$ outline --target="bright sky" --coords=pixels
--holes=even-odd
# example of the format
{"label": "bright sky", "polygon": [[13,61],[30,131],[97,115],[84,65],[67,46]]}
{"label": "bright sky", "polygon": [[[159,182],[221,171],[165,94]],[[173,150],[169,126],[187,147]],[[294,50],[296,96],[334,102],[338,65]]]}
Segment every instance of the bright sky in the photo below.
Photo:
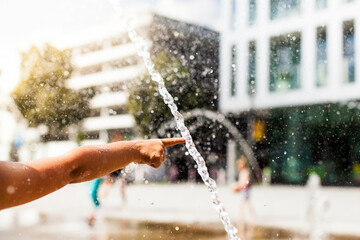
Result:
{"label": "bright sky", "polygon": [[[19,50],[26,50],[31,44],[39,44],[78,31],[78,30],[109,21],[117,18],[112,6],[108,0],[0,0],[0,69],[3,69],[1,77],[6,79],[15,78],[15,67],[18,62],[18,54]],[[219,25],[220,12],[219,8],[220,0],[119,0],[126,11],[130,9],[148,8],[160,14],[168,17],[217,29]],[[0,84],[0,88],[13,88],[12,84]]]}

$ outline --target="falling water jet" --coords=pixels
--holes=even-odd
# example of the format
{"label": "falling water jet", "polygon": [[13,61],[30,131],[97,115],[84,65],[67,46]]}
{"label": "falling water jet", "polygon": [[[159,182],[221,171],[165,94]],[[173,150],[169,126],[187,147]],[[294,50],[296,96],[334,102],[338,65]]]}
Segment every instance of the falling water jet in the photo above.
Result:
{"label": "falling water jet", "polygon": [[191,136],[190,132],[184,123],[184,117],[182,116],[173,100],[173,98],[166,88],[164,81],[160,74],[154,69],[154,64],[150,58],[150,54],[148,50],[146,41],[138,35],[131,23],[131,19],[126,18],[122,12],[122,9],[119,1],[111,0],[112,3],[118,15],[123,18],[127,27],[128,35],[132,42],[134,42],[138,50],[138,55],[142,57],[146,67],[153,81],[158,82],[158,90],[164,100],[164,103],[168,105],[176,121],[177,127],[186,142],[186,147],[198,166],[197,170],[208,189],[211,195],[213,206],[219,214],[220,220],[224,226],[224,228],[227,233],[230,240],[241,240],[237,235],[237,229],[231,224],[229,216],[220,200],[218,195],[216,183],[213,179],[209,177],[209,173],[203,158],[196,148]]}
{"label": "falling water jet", "polygon": [[[236,142],[238,142],[243,150],[244,155],[246,156],[257,180],[257,181],[262,182],[262,175],[260,167],[255,157],[250,145],[247,142],[239,131],[223,114],[204,109],[194,109],[190,111],[183,114],[185,120],[193,118],[199,118],[199,117],[211,120],[211,121],[216,122],[216,121],[222,124],[229,132],[232,136]],[[162,124],[158,130],[159,133],[164,131],[165,128],[175,128],[173,121],[169,121]],[[197,121],[195,129],[200,126]]]}

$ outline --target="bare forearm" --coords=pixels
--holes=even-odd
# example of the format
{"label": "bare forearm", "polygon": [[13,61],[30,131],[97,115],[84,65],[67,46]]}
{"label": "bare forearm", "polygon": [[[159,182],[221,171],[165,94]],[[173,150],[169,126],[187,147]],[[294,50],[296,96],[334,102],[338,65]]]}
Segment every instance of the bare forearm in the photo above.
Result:
{"label": "bare forearm", "polygon": [[136,159],[135,152],[133,148],[134,142],[132,141],[124,141],[104,145],[94,146],[87,146],[81,147],[69,153],[69,157],[66,164],[69,171],[68,176],[68,183],[73,183],[86,181],[98,178],[118,169],[125,167]]}
{"label": "bare forearm", "polygon": [[31,161],[26,163],[0,162],[0,209],[18,205],[34,200],[59,189],[70,183],[82,182],[98,178],[113,171],[124,167],[132,162],[140,164],[146,164],[155,168],[160,167],[165,158],[164,148],[185,142],[184,138],[161,139],[130,141],[122,141],[109,144],[94,146],[85,146],[77,148],[70,152],[62,156]]}
{"label": "bare forearm", "polygon": [[[5,175],[12,172],[13,177],[8,176],[5,191],[0,202],[0,209],[25,203],[37,199],[61,188],[70,183],[74,183],[86,181],[101,177],[117,169],[124,167],[130,163],[132,158],[131,149],[132,142],[118,142],[120,143],[95,146],[86,146],[80,147],[60,157],[48,158],[36,160],[25,163],[17,163],[3,162],[4,167],[2,169]],[[2,206],[2,203],[8,204]]]}

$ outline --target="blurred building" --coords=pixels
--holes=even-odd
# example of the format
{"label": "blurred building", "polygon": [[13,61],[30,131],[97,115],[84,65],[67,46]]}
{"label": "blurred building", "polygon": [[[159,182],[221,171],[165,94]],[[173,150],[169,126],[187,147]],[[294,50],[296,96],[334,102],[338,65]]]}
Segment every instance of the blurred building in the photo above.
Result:
{"label": "blurred building", "polygon": [[[78,90],[84,90],[95,91],[95,96],[91,101],[91,115],[83,121],[81,128],[85,141],[94,143],[99,142],[105,143],[111,141],[114,137],[117,141],[123,138],[131,138],[135,124],[133,117],[126,113],[125,106],[128,96],[126,89],[127,82],[135,79],[145,72],[145,68],[140,58],[137,54],[136,46],[130,40],[123,23],[115,22],[86,30],[68,38],[69,44],[64,47],[72,49],[74,69],[71,79],[68,82],[68,87]],[[150,16],[144,16],[135,23],[137,28],[145,27],[151,20]]]}
{"label": "blurred building", "polygon": [[9,101],[8,90],[6,84],[8,84],[8,78],[11,73],[8,68],[7,59],[1,59],[0,62],[0,132],[2,133],[0,136],[0,160],[11,160],[15,161],[18,159],[18,155],[17,150],[22,144],[22,138],[20,130],[22,126],[17,125],[16,120],[16,115],[12,113],[8,110],[10,99]]}
{"label": "blurred building", "polygon": [[[142,58],[138,56],[136,46],[129,38],[124,22],[117,21],[90,28],[67,37],[54,44],[59,48],[67,48],[72,50],[74,71],[67,83],[69,88],[85,91],[95,91],[95,96],[91,101],[91,116],[83,120],[81,127],[83,137],[82,144],[103,143],[115,140],[136,138],[135,121],[133,117],[127,113],[126,108],[129,93],[127,88],[130,82],[138,79],[147,72]],[[160,16],[152,13],[147,12],[135,16],[132,22],[137,33],[146,39],[152,56],[164,50],[169,54],[177,58],[181,63],[189,69],[189,81],[192,81],[194,87],[205,88],[206,98],[211,104],[213,110],[217,110],[218,100],[218,62],[219,34],[209,29]],[[178,162],[181,169],[185,174],[179,174],[183,178],[187,178],[188,168],[181,159],[175,160],[174,165]],[[157,178],[163,178],[153,173],[149,176]],[[53,143],[46,144],[50,147],[60,143]],[[52,149],[47,151],[54,153]]]}
{"label": "blurred building", "polygon": [[262,167],[271,167],[272,183],[288,183],[301,184],[306,182],[309,172],[317,172],[321,177],[324,184],[335,185],[350,185],[359,184],[360,144],[360,113],[359,109],[360,91],[360,41],[355,40],[360,29],[359,20],[360,1],[356,0],[231,0],[222,2],[223,30],[221,37],[220,58],[220,110],[234,118],[252,145]]}
{"label": "blurred building", "polygon": [[[128,83],[147,73],[142,58],[138,56],[136,46],[129,38],[124,22],[116,21],[82,31],[61,41],[56,45],[62,48],[68,48],[72,49],[74,69],[71,79],[67,83],[71,89],[95,91],[96,95],[91,101],[92,115],[83,121],[82,130],[86,139],[93,141],[107,142],[119,134],[124,138],[128,139],[134,137],[135,120],[126,111],[125,107],[128,97]],[[211,39],[207,42],[218,42],[218,33],[198,26],[184,23],[147,12],[133,18],[133,25],[137,32],[147,40],[151,54],[155,54],[164,49],[169,53],[183,60],[190,70],[192,80],[202,82],[202,86],[210,88],[213,94],[217,94],[217,89],[213,87],[217,85],[217,45],[209,64],[209,59],[201,54],[196,55],[201,48],[209,47],[209,44],[203,42],[204,39]],[[214,109],[217,105],[216,96],[213,101]]]}

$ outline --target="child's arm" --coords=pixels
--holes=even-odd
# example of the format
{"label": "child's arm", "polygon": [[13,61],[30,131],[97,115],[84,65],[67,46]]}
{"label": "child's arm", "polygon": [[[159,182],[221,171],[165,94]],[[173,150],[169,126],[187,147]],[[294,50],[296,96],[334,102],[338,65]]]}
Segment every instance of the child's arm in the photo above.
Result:
{"label": "child's arm", "polygon": [[19,205],[34,200],[57,190],[70,183],[74,183],[86,181],[101,177],[111,172],[124,167],[132,162],[140,164],[146,164],[156,168],[160,167],[165,158],[164,148],[170,146],[186,142],[183,138],[152,140],[128,141],[123,141],[107,144],[95,146],[85,146],[79,147],[62,156],[31,161],[24,163],[17,163],[0,161],[0,209]]}
{"label": "child's arm", "polygon": [[238,192],[247,188],[248,188],[250,181],[250,174],[249,170],[245,169],[240,172],[239,177],[237,184],[233,189],[234,192]]}

